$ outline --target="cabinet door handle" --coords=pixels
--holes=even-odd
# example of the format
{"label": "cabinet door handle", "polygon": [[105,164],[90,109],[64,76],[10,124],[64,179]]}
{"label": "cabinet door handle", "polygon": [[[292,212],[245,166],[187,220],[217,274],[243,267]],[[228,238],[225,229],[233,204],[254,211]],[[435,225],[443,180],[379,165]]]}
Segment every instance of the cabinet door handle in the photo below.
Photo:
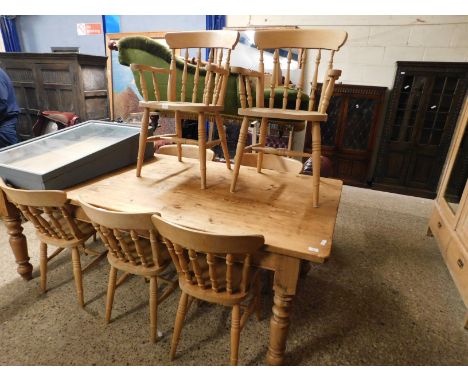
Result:
{"label": "cabinet door handle", "polygon": [[464,262],[460,259],[458,259],[457,261],[457,265],[460,266],[458,267],[462,269],[464,266]]}
{"label": "cabinet door handle", "polygon": [[442,223],[440,221],[437,223],[437,227],[440,228],[442,227]]}

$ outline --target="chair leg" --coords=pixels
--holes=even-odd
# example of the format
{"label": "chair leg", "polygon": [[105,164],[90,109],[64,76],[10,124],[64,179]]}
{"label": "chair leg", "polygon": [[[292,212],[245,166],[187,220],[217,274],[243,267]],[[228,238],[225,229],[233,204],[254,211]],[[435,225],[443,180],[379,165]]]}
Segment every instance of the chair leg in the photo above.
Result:
{"label": "chair leg", "polygon": [[106,324],[110,322],[113,304],[114,296],[116,288],[117,270],[117,268],[110,266],[107,294],[106,307],[106,314],[105,318],[106,320]]}
{"label": "chair leg", "polygon": [[150,315],[150,320],[151,340],[154,344],[157,340],[157,318],[158,298],[157,294],[158,284],[157,276],[152,276],[150,279],[150,299],[149,303]]}
{"label": "chair leg", "polygon": [[[259,147],[265,147],[266,139],[266,135],[268,123],[268,118],[262,118],[260,128]],[[257,155],[257,172],[260,173],[262,168],[263,159],[263,155],[264,155],[263,151],[259,151]]]}
{"label": "chair leg", "polygon": [[254,291],[255,291],[255,309],[256,317],[258,321],[261,321],[261,277],[260,273],[257,277],[257,278]]}
{"label": "chair leg", "polygon": [[214,122],[215,121],[211,120],[209,122],[208,140],[208,141],[212,141],[213,140],[214,128]]}
{"label": "chair leg", "polygon": [[240,304],[237,304],[232,307],[231,331],[231,347],[230,366],[236,366],[238,362],[238,355],[240,335]]}
{"label": "chair leg", "polygon": [[313,122],[312,129],[312,159],[313,181],[313,193],[312,195],[313,199],[312,203],[314,207],[318,207],[319,199],[320,174],[321,156],[321,145],[320,122]]}
{"label": "chair leg", "polygon": [[[182,123],[179,111],[175,111],[175,124],[176,134],[178,138],[182,138]],[[182,160],[182,146],[181,142],[177,142],[177,149],[178,161],[181,162]]]}
{"label": "chair leg", "polygon": [[233,176],[231,182],[230,192],[235,192],[235,189],[240,169],[243,153],[245,147],[247,136],[248,127],[249,121],[247,117],[244,117],[242,123],[239,135],[236,151],[234,170]]}
{"label": "chair leg", "polygon": [[47,255],[47,244],[42,242],[40,244],[40,286],[42,291],[46,293],[47,275],[47,266],[48,262]]}
{"label": "chair leg", "polygon": [[199,154],[199,158],[201,178],[201,189],[206,189],[206,140],[205,113],[198,113],[198,138]]}
{"label": "chair leg", "polygon": [[172,360],[174,360],[176,351],[185,317],[187,309],[188,295],[183,291],[180,298],[174,327],[174,331],[171,343],[170,358]]}
{"label": "chair leg", "polygon": [[145,107],[142,122],[139,139],[139,146],[137,159],[137,163],[136,176],[139,177],[141,176],[141,171],[144,159],[148,133],[149,119],[149,109]]}
{"label": "chair leg", "polygon": [[75,281],[77,296],[79,304],[83,307],[84,305],[84,299],[82,279],[82,273],[81,268],[80,255],[79,251],[77,247],[73,247],[71,251],[72,251],[72,260],[73,272]]}
{"label": "chair leg", "polygon": [[219,137],[221,141],[221,144],[227,167],[230,171],[231,168],[230,159],[226,137],[226,134],[223,125],[223,121],[222,117],[218,114],[216,113],[215,115],[217,128]]}

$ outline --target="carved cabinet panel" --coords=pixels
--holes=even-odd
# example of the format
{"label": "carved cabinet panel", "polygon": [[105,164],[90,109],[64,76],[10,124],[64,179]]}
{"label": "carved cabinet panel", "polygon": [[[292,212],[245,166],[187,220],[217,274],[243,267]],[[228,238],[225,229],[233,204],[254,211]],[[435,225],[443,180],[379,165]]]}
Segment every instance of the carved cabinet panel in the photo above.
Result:
{"label": "carved cabinet panel", "polygon": [[106,57],[93,56],[71,53],[0,53],[0,66],[5,70],[12,80],[15,89],[18,105],[21,110],[17,127],[17,132],[20,140],[25,140],[32,137],[32,129],[37,119],[39,111],[50,110],[57,111],[72,112],[78,115],[81,121],[92,119],[105,119],[109,117],[108,110],[107,83],[105,70],[106,66]]}
{"label": "carved cabinet panel", "polygon": [[[336,84],[328,109],[328,120],[321,125],[322,154],[330,159],[332,163],[331,177],[342,179],[346,185],[366,186],[370,177],[370,165],[374,150],[376,134],[383,109],[386,87],[365,86]],[[310,133],[310,126],[308,126],[305,143],[305,150],[310,151],[311,144]]]}

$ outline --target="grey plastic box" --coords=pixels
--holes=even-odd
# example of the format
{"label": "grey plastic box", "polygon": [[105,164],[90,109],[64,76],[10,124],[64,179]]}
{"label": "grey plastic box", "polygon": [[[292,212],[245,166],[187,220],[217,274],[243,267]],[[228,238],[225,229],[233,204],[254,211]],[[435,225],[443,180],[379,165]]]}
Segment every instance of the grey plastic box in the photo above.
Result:
{"label": "grey plastic box", "polygon": [[[0,150],[0,176],[16,187],[27,189],[63,189],[126,166],[136,163],[140,126],[91,120],[65,129],[30,140]],[[147,143],[145,153],[145,159],[154,155],[153,143]]]}

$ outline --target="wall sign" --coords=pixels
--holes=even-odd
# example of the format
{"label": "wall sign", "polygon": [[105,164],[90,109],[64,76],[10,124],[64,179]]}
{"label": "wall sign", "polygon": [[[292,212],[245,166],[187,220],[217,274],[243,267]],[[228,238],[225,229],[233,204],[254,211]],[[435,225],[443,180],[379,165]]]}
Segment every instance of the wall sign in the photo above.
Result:
{"label": "wall sign", "polygon": [[103,34],[102,25],[101,23],[78,23],[77,26],[77,34],[80,35],[98,35]]}

